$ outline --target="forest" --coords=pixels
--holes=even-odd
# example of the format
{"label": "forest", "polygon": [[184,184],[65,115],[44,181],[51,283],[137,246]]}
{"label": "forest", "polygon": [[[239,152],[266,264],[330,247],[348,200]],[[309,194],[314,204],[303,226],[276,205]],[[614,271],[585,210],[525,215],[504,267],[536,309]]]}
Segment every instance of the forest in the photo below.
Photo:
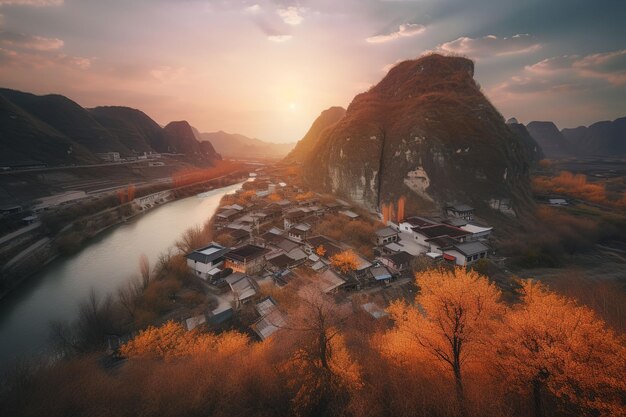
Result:
{"label": "forest", "polygon": [[273,337],[260,343],[240,331],[213,332],[200,329],[186,331],[180,324],[172,321],[141,331],[122,347],[115,361],[89,349],[53,364],[16,368],[3,385],[0,404],[5,416],[328,416],[626,416],[626,341],[623,331],[588,306],[532,280],[520,280],[515,296],[505,296],[491,280],[475,271],[460,269],[431,269],[416,274],[414,299],[392,301],[383,318],[375,319],[348,301],[341,303],[311,287],[281,297],[298,297],[298,302],[284,303],[286,322]]}

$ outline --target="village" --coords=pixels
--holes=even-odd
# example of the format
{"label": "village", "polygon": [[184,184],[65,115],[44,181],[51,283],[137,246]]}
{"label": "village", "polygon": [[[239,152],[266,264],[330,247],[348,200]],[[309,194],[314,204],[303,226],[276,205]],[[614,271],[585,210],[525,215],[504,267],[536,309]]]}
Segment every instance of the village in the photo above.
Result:
{"label": "village", "polygon": [[387,300],[410,295],[414,290],[413,276],[415,271],[432,267],[470,266],[485,261],[491,252],[488,243],[492,228],[477,221],[472,207],[465,204],[449,204],[439,216],[410,216],[392,220],[333,196],[318,194],[288,183],[277,175],[265,173],[261,167],[235,194],[224,197],[212,223],[214,242],[185,254],[188,268],[215,299],[211,307],[181,319],[188,331],[202,325],[214,329],[224,328],[235,317],[239,317],[240,327],[244,326],[261,340],[269,338],[288,321],[277,295],[287,291],[303,297],[312,290],[331,295],[339,303],[351,300],[359,308],[376,319],[386,316]]}

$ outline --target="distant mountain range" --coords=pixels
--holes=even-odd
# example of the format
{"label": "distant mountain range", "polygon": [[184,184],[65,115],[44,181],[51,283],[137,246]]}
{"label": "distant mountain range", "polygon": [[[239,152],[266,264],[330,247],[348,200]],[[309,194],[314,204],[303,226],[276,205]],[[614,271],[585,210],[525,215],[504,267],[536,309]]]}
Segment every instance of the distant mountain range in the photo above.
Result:
{"label": "distant mountain range", "polygon": [[505,120],[486,98],[473,78],[474,64],[469,59],[432,54],[416,60],[405,61],[395,65],[377,85],[355,97],[344,114],[341,108],[330,109],[320,115],[307,135],[296,146],[290,157],[302,161],[305,180],[314,188],[343,195],[372,209],[378,209],[384,204],[394,203],[403,197],[407,198],[407,208],[440,205],[456,201],[508,210],[512,205],[519,213],[531,206],[529,168],[533,161],[539,158],[540,150],[533,138],[525,131],[505,124]]}
{"label": "distant mountain range", "polygon": [[162,127],[142,111],[128,107],[110,106],[87,109],[68,98],[61,95],[48,95],[40,96],[9,89],[0,89],[0,166],[13,166],[45,163],[49,165],[88,164],[103,162],[98,153],[119,152],[122,157],[136,156],[148,152],[186,154],[192,160],[208,163],[221,157],[221,153],[230,157],[284,157],[294,145],[269,143],[239,135],[220,132],[199,134],[187,121],[176,121]]}
{"label": "distant mountain range", "polygon": [[[559,158],[576,156],[581,157],[595,156],[600,157],[626,157],[626,116],[612,121],[603,121],[595,123],[587,127],[583,126],[575,128],[566,128],[559,131],[556,125],[550,121],[534,121],[527,124],[526,129],[541,147],[546,157],[551,158]],[[516,120],[510,119],[511,124],[517,124]]]}
{"label": "distant mountain range", "polygon": [[196,131],[199,140],[211,142],[218,152],[225,157],[249,159],[252,158],[282,158],[294,147],[295,143],[276,143],[268,142],[234,133],[229,133],[222,131],[207,133],[200,133]]}

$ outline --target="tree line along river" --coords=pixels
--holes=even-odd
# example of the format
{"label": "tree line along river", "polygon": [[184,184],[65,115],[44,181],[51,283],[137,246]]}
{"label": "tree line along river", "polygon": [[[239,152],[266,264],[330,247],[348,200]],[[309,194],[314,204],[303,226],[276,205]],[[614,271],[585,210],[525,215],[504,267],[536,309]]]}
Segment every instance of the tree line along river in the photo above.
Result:
{"label": "tree line along river", "polygon": [[156,208],[129,222],[118,225],[93,238],[77,253],[67,257],[58,259],[46,267],[43,271],[32,277],[0,302],[0,374],[19,359],[46,352],[49,347],[50,323],[54,321],[71,321],[77,316],[79,303],[87,298],[92,289],[102,296],[113,292],[130,277],[139,274],[138,259],[144,253],[148,258],[153,267],[160,254],[168,250],[187,228],[203,225],[215,212],[222,197],[237,190],[242,184],[237,184],[205,192],[202,198],[194,196],[175,201]]}

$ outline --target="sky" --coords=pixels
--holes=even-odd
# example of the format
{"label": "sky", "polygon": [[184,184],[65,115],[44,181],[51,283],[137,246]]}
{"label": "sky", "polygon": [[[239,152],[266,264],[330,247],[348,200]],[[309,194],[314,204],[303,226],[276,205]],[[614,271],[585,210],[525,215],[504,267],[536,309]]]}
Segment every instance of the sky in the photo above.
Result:
{"label": "sky", "polygon": [[552,120],[561,128],[579,126],[626,115],[626,1],[613,0],[272,0],[0,0],[0,86],[41,94],[56,93],[65,95],[84,106],[121,105],[139,108],[162,125],[174,120],[186,120],[203,132],[222,130],[276,142],[291,142],[300,139],[320,112],[331,106],[348,106],[353,97],[378,82],[395,62],[418,57],[430,51],[466,56],[476,61],[476,78],[484,92],[506,118],[515,116],[519,121]]}

